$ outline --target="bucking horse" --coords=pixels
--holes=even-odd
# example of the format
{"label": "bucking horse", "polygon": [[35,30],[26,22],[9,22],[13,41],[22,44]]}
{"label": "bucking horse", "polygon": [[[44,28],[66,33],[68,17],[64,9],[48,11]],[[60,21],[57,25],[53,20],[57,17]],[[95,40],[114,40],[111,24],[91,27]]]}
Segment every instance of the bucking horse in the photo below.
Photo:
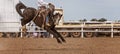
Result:
{"label": "bucking horse", "polygon": [[[62,16],[62,14],[58,13],[52,14],[55,12],[53,12],[55,8],[56,7],[52,4],[47,5],[50,7],[47,9],[45,9],[47,10],[40,13],[37,9],[30,7],[25,6],[23,3],[19,2],[16,6],[16,10],[21,17],[22,17],[21,21],[21,25],[23,26],[30,22],[31,21],[33,21],[37,26],[42,27],[43,22],[44,24],[43,19],[46,15],[47,16],[49,17],[49,22],[50,26],[45,25],[44,28],[46,31],[52,34],[53,34],[53,35],[56,39],[58,43],[66,42],[64,38],[57,32],[55,28],[56,24],[58,24],[58,23]],[[42,11],[41,9],[40,11]]]}

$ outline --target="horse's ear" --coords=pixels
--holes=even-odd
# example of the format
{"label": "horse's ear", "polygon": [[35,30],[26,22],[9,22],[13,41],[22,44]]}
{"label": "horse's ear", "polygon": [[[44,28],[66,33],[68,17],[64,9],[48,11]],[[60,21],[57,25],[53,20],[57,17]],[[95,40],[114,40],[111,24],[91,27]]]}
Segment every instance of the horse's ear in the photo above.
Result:
{"label": "horse's ear", "polygon": [[55,15],[59,12],[54,12],[54,16]]}

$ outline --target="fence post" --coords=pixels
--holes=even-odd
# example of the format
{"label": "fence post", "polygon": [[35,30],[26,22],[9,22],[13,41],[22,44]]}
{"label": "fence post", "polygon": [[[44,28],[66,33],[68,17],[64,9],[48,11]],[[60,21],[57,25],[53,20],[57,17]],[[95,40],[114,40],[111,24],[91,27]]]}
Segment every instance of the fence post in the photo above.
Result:
{"label": "fence post", "polygon": [[115,37],[113,35],[113,22],[111,22],[111,38]]}
{"label": "fence post", "polygon": [[81,38],[84,38],[84,33],[83,28],[85,24],[85,22],[83,22],[81,26]]}
{"label": "fence post", "polygon": [[21,36],[20,35],[21,39],[23,37],[23,33],[22,30],[23,32],[22,28],[20,28],[21,32],[20,30]]}

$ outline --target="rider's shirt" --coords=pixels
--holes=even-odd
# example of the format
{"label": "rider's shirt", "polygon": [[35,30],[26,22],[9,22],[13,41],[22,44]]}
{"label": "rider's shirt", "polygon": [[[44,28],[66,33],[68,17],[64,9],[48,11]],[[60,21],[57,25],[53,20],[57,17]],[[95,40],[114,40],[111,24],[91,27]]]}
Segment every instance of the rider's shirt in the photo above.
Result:
{"label": "rider's shirt", "polygon": [[48,4],[49,3],[42,1],[44,0],[38,0],[38,7],[43,6],[47,6]]}

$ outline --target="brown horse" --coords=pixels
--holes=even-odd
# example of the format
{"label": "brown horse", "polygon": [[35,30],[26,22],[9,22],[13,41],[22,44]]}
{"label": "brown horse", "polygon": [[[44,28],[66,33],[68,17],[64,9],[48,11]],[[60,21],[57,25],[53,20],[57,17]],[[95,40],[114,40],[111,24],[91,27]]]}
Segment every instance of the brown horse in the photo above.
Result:
{"label": "brown horse", "polygon": [[[23,17],[21,20],[21,25],[23,26],[30,22],[31,21],[33,21],[36,25],[40,27],[42,27],[43,21],[43,17],[45,17],[41,14],[37,14],[37,10],[36,9],[31,7],[27,7],[22,3],[21,2],[16,5],[16,10],[21,17]],[[55,30],[55,26],[61,18],[62,15],[58,13],[57,12],[54,16],[53,13],[54,12],[50,11],[55,9],[51,9],[55,6],[51,4],[49,7],[50,10],[48,10],[48,13],[47,13],[50,19],[49,20],[51,26],[49,26],[45,25],[44,29],[50,33],[54,35],[54,36],[57,40],[58,43],[66,42],[64,38]],[[23,9],[23,12],[20,10]],[[52,17],[52,15],[53,15],[53,16]],[[33,20],[33,19],[34,19],[35,20]]]}

